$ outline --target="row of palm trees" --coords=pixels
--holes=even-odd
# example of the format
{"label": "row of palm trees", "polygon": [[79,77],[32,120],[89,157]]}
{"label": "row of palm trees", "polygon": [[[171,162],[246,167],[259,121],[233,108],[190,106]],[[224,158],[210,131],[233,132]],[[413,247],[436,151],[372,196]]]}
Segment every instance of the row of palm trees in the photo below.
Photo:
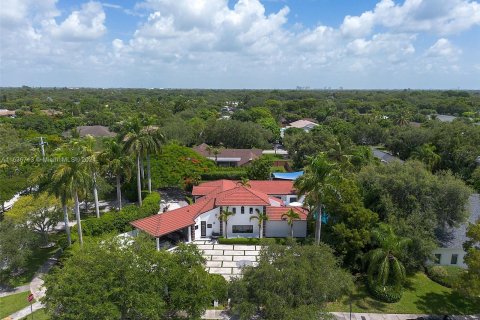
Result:
{"label": "row of palm trees", "polygon": [[122,209],[122,194],[121,190],[122,180],[127,181],[131,178],[133,169],[135,165],[132,157],[136,159],[138,205],[142,205],[143,158],[147,163],[147,171],[148,191],[152,192],[150,160],[151,155],[160,152],[164,139],[158,127],[150,125],[143,125],[139,119],[134,119],[126,124],[124,134],[120,135],[119,139],[105,141],[103,150],[99,151],[95,150],[96,140],[89,135],[83,139],[73,139],[63,146],[55,151],[54,158],[60,161],[46,170],[39,180],[40,187],[59,198],[63,208],[65,228],[69,245],[71,240],[68,217],[68,206],[73,200],[73,208],[77,223],[79,243],[83,244],[80,214],[80,198],[85,198],[93,192],[96,216],[100,217],[98,194],[98,177],[102,174],[109,178],[115,178],[116,183],[117,205],[118,210]]}

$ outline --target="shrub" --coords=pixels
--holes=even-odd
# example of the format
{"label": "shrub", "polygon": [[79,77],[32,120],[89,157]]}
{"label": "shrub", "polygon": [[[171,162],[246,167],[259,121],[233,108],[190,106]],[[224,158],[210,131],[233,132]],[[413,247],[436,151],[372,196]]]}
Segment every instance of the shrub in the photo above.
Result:
{"label": "shrub", "polygon": [[433,281],[448,288],[452,288],[454,284],[455,284],[461,273],[466,272],[462,268],[453,266],[429,266],[426,271],[428,277]]}
{"label": "shrub", "polygon": [[201,180],[209,181],[222,179],[235,180],[240,180],[247,175],[245,170],[235,170],[226,171],[220,170],[218,171],[212,171],[201,174]]}
{"label": "shrub", "polygon": [[[289,238],[261,238],[263,239],[255,238],[230,238],[226,239],[222,237],[221,236],[218,240],[219,245],[220,244],[226,244],[249,245],[260,245],[279,244],[284,245],[288,243],[289,241],[293,241]],[[303,244],[307,242],[306,239],[302,238],[298,238],[294,240],[295,242]]]}
{"label": "shrub", "polygon": [[[97,236],[111,232],[122,233],[132,230],[130,222],[139,219],[158,213],[159,209],[160,196],[158,193],[154,192],[145,197],[142,207],[138,207],[134,205],[130,205],[126,206],[117,212],[112,211],[104,214],[99,218],[89,218],[82,222],[82,231],[85,236]],[[76,226],[72,229],[72,233],[76,233]]]}
{"label": "shrub", "polygon": [[372,297],[380,301],[389,303],[393,303],[398,302],[401,298],[403,294],[403,287],[389,286],[385,286],[367,281],[367,287]]}
{"label": "shrub", "polygon": [[259,243],[259,239],[257,238],[228,238],[230,239],[223,238],[219,238],[218,241],[219,244],[229,244],[248,245],[258,245]]}

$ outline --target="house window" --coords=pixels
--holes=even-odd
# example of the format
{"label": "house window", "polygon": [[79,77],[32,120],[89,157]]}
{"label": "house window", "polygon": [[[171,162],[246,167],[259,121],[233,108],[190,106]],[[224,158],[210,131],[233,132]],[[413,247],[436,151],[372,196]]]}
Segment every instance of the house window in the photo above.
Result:
{"label": "house window", "polygon": [[212,228],[212,224],[207,224],[207,228]]}
{"label": "house window", "polygon": [[199,229],[198,228],[198,225],[195,225],[195,230]]}
{"label": "house window", "polygon": [[236,207],[232,208],[232,213],[235,214],[236,214],[236,208],[234,208]]}
{"label": "house window", "polygon": [[253,233],[253,225],[232,225],[232,233]]}
{"label": "house window", "polygon": [[241,214],[244,214],[245,212],[243,205],[241,208]]}
{"label": "house window", "polygon": [[249,208],[249,214],[253,214],[253,208]]}
{"label": "house window", "polygon": [[435,254],[434,257],[434,263],[436,264],[440,264],[441,260],[441,254]]}
{"label": "house window", "polygon": [[296,202],[297,201],[297,197],[290,197],[290,202]]}
{"label": "house window", "polygon": [[451,259],[451,263],[452,265],[456,265],[457,263],[458,258],[458,254],[452,254]]}

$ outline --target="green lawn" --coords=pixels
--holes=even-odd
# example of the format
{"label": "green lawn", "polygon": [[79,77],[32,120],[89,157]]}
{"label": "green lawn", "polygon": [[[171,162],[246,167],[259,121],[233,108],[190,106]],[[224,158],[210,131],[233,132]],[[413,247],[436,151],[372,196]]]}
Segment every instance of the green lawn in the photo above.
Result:
{"label": "green lawn", "polygon": [[[480,303],[476,304],[455,293],[450,289],[436,283],[431,280],[423,273],[420,272],[415,275],[408,278],[405,291],[401,300],[397,303],[385,303],[377,301],[369,296],[363,283],[358,285],[352,297],[352,308],[353,312],[392,313],[437,314],[475,314],[480,312]],[[328,311],[349,311],[349,298],[347,297],[335,303],[330,303],[327,307]]]}
{"label": "green lawn", "polygon": [[0,298],[0,320],[19,310],[29,305],[27,298],[30,293],[31,292],[27,291]]}
{"label": "green lawn", "polygon": [[[45,309],[41,309],[34,312],[33,313],[33,319],[36,320],[49,320],[50,318],[45,311]],[[27,317],[20,319],[23,320],[31,320],[32,318],[32,314]]]}
{"label": "green lawn", "polygon": [[21,286],[29,283],[32,279],[35,273],[42,265],[50,257],[59,250],[58,246],[53,246],[55,247],[43,249],[41,248],[36,248],[32,256],[28,261],[26,269],[23,273],[11,279],[9,284],[13,287]]}

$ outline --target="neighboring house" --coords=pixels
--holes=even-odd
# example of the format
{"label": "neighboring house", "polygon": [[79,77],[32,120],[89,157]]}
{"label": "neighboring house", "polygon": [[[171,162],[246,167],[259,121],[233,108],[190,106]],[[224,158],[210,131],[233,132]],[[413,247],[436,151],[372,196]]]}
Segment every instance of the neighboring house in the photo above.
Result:
{"label": "neighboring house", "polygon": [[[453,122],[457,117],[455,116],[447,115],[435,114],[437,115],[433,115],[435,118],[442,122]],[[432,118],[432,115],[431,117]]]}
{"label": "neighboring house", "polygon": [[468,209],[469,215],[468,223],[463,224],[457,228],[451,228],[449,234],[445,239],[441,240],[441,246],[432,252],[435,258],[431,264],[448,265],[453,265],[466,268],[466,264],[464,262],[465,251],[463,249],[463,243],[467,241],[466,232],[469,223],[476,223],[480,218],[480,194],[473,194],[469,199]]}
{"label": "neighboring house", "polygon": [[288,207],[289,202],[296,202],[297,198],[292,181],[250,181],[250,186],[242,186],[238,182],[230,180],[218,180],[200,184],[192,189],[192,194],[195,198],[195,203],[191,205],[131,222],[136,229],[147,233],[156,238],[158,249],[165,239],[172,239],[189,242],[196,239],[204,239],[216,234],[224,234],[225,223],[220,221],[221,210],[226,210],[234,213],[228,218],[226,234],[229,238],[242,237],[259,237],[259,230],[258,220],[249,218],[256,216],[257,211],[266,212],[269,218],[263,225],[263,237],[287,237],[290,233],[290,227],[282,217],[291,208],[300,215],[300,219],[293,224],[295,237],[306,237],[307,231],[307,211],[300,207]]}
{"label": "neighboring house", "polygon": [[14,110],[0,109],[0,117],[14,117],[16,113]]}
{"label": "neighboring house", "polygon": [[[112,137],[116,136],[116,133],[110,131],[108,127],[99,125],[95,125],[91,126],[80,126],[74,129],[79,132],[80,137],[84,137],[88,135],[90,135],[94,137]],[[71,136],[71,131],[67,131],[62,134],[65,138]]]}
{"label": "neighboring house", "polygon": [[205,157],[212,160],[216,161],[218,166],[230,167],[234,167],[243,166],[248,164],[252,161],[262,156],[262,149],[237,149],[219,148],[218,151],[219,152],[216,156],[213,152],[209,151],[209,146],[204,143],[198,146],[194,147],[193,146],[193,150]]}
{"label": "neighboring house", "polygon": [[394,156],[387,152],[382,151],[373,147],[371,147],[374,157],[378,158],[382,163],[389,163],[394,161],[398,161],[402,163],[404,162],[404,161]]}
{"label": "neighboring house", "polygon": [[289,128],[296,128],[301,129],[307,132],[311,131],[314,127],[318,126],[318,123],[314,122],[313,119],[303,119],[292,122],[285,127],[280,130],[281,135],[282,139],[284,136],[284,132]]}

